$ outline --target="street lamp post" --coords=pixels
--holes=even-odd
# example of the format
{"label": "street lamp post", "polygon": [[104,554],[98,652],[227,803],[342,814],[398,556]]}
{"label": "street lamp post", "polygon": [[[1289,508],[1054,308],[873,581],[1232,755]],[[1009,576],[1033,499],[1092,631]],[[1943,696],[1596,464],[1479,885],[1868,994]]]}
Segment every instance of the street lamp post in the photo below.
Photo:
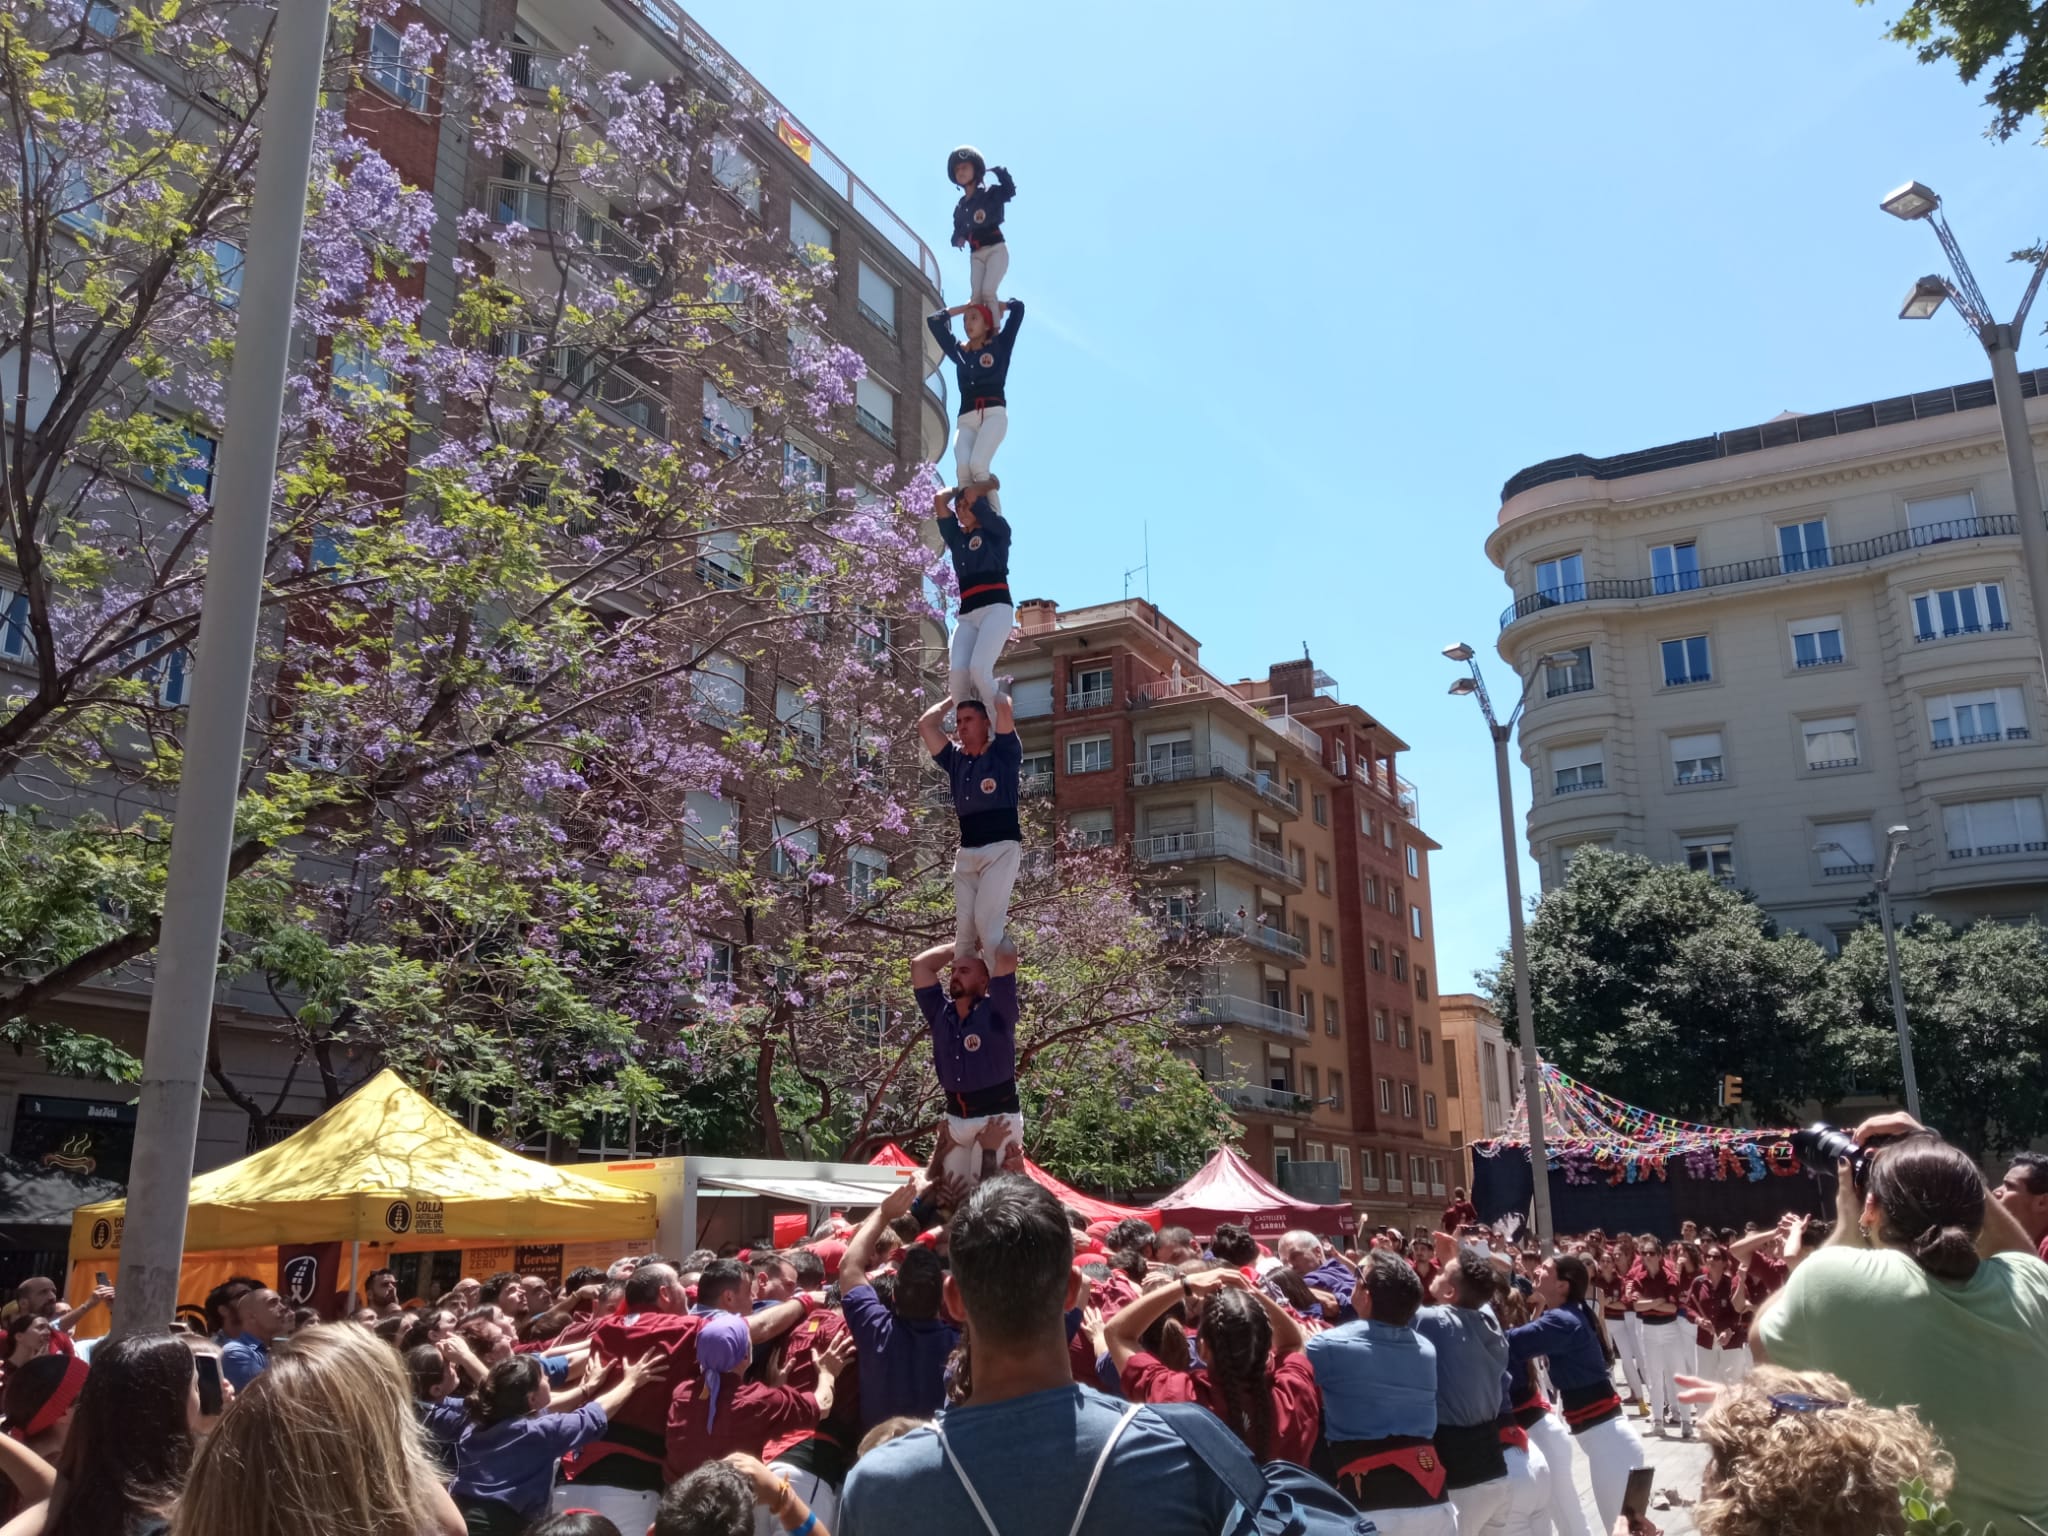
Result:
{"label": "street lamp post", "polygon": [[1881,199],[1881,209],[1903,221],[1926,221],[1933,229],[1949,261],[1954,276],[1928,275],[1918,280],[1902,306],[1900,319],[1928,319],[1949,299],[1988,355],[2013,494],[2034,621],[2037,650],[2048,641],[2048,528],[2016,361],[2022,330],[2048,264],[2048,255],[2038,262],[2011,323],[1997,322],[1942,212],[1940,197],[1918,181],[1905,184]]}
{"label": "street lamp post", "polygon": [[[1894,825],[1887,829],[1887,850],[1881,873],[1875,880],[1881,926],[1885,945],[1890,995],[1898,1040],[1906,1110],[1917,1120],[1920,1116],[1919,1096],[1890,897],[1891,882],[1897,859],[1911,831],[1907,825]],[[1832,849],[1853,859],[1853,853],[1833,841],[1816,844],[1817,853]]]}
{"label": "street lamp post", "polygon": [[[1540,1246],[1547,1256],[1555,1251],[1548,1173],[1539,1055],[1534,1023],[1519,868],[1519,844],[1515,833],[1509,747],[1514,728],[1528,700],[1535,673],[1525,680],[1519,700],[1505,721],[1497,720],[1472,647],[1462,642],[1443,648],[1445,658],[1469,665],[1469,675],[1452,682],[1449,693],[1476,697],[1493,741],[1509,917],[1510,939],[1519,1040],[1523,1059],[1523,1091],[1527,1112],[1535,1226]],[[1537,664],[1573,665],[1577,654],[1560,652],[1542,657]]]}

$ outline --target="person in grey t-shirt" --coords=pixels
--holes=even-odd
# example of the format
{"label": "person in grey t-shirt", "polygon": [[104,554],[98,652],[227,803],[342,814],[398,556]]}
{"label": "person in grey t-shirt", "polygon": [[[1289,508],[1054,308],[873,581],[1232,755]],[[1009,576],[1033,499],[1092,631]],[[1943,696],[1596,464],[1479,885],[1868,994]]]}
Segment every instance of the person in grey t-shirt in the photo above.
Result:
{"label": "person in grey t-shirt", "polygon": [[1005,1174],[983,1182],[961,1207],[950,1226],[951,1273],[944,1282],[947,1308],[967,1322],[971,1403],[941,1412],[936,1426],[914,1431],[861,1457],[846,1482],[834,1536],[898,1536],[909,1530],[975,1536],[1029,1536],[1073,1530],[1097,1459],[1110,1436],[1116,1440],[1078,1529],[1085,1536],[1123,1536],[1132,1532],[1212,1532],[1222,1529],[1235,1501],[1218,1477],[1151,1409],[1121,1402],[1073,1380],[1063,1318],[1082,1292],[1063,1209],[1050,1193],[1029,1179]]}

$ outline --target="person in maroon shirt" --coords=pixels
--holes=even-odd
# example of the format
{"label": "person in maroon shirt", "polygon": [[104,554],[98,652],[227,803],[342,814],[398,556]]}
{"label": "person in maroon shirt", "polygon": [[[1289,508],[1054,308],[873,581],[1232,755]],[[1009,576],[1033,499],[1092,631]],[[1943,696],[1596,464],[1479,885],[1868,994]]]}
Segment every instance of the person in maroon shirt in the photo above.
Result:
{"label": "person in maroon shirt", "polygon": [[1730,1386],[1738,1385],[1749,1369],[1747,1316],[1752,1307],[1743,1272],[1734,1268],[1729,1251],[1717,1244],[1707,1250],[1705,1272],[1693,1278],[1686,1294],[1695,1323],[1703,1377]]}
{"label": "person in maroon shirt", "polygon": [[1478,1223],[1479,1216],[1476,1207],[1468,1200],[1466,1190],[1462,1187],[1453,1188],[1451,1202],[1443,1211],[1442,1230],[1456,1237],[1461,1226]]}
{"label": "person in maroon shirt", "polygon": [[[1306,1467],[1320,1434],[1322,1396],[1303,1352],[1305,1334],[1292,1314],[1230,1268],[1186,1276],[1180,1286],[1159,1288],[1123,1309],[1105,1328],[1105,1340],[1127,1397],[1134,1402],[1200,1402],[1223,1420],[1261,1461],[1284,1460]],[[1199,1373],[1176,1371],[1139,1347],[1145,1330],[1177,1304],[1203,1297],[1201,1340],[1207,1368]]]}
{"label": "person in maroon shirt", "polygon": [[721,1320],[715,1320],[697,1335],[696,1369],[674,1383],[667,1413],[664,1479],[671,1483],[685,1477],[699,1465],[739,1452],[761,1458],[769,1442],[801,1431],[814,1430],[833,1406],[836,1378],[855,1355],[851,1333],[842,1331],[815,1352],[816,1387],[809,1390],[788,1385],[786,1363],[772,1355],[765,1380],[747,1381],[742,1378],[752,1349],[744,1324],[728,1329]]}
{"label": "person in maroon shirt", "polygon": [[1626,1282],[1623,1298],[1643,1324],[1644,1364],[1650,1387],[1653,1426],[1659,1438],[1663,1437],[1667,1415],[1675,1415],[1681,1424],[1683,1438],[1692,1438],[1692,1406],[1679,1401],[1675,1378],[1689,1366],[1685,1325],[1678,1319],[1684,1292],[1674,1269],[1667,1264],[1665,1246],[1654,1237],[1640,1241],[1637,1261]]}

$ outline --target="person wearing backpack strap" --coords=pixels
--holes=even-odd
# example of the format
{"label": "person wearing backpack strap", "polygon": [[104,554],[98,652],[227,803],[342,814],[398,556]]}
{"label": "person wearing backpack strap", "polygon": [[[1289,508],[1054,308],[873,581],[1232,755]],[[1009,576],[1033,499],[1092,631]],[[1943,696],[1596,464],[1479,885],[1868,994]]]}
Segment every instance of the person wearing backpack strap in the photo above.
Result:
{"label": "person wearing backpack strap", "polygon": [[[1243,1444],[1205,1409],[1165,1409],[1122,1402],[1073,1381],[1063,1319],[1081,1295],[1069,1227],[1057,1199],[1029,1179],[1002,1174],[982,1182],[956,1212],[949,1230],[950,1273],[944,1285],[947,1310],[965,1325],[971,1396],[941,1413],[936,1426],[912,1431],[861,1458],[843,1490],[837,1536],[896,1536],[915,1529],[969,1536],[1121,1536],[1137,1530],[1222,1536],[1332,1536],[1371,1530],[1306,1472],[1294,1477],[1259,1468]],[[1191,1429],[1176,1414],[1207,1421]]]}

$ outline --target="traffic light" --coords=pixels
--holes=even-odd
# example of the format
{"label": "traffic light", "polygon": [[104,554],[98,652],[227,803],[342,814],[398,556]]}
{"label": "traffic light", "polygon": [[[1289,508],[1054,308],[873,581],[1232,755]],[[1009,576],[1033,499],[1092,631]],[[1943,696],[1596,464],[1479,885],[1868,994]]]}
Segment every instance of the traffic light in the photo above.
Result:
{"label": "traffic light", "polygon": [[1722,1107],[1733,1107],[1742,1103],[1742,1086],[1743,1080],[1740,1076],[1724,1074],[1721,1080],[1719,1102]]}

